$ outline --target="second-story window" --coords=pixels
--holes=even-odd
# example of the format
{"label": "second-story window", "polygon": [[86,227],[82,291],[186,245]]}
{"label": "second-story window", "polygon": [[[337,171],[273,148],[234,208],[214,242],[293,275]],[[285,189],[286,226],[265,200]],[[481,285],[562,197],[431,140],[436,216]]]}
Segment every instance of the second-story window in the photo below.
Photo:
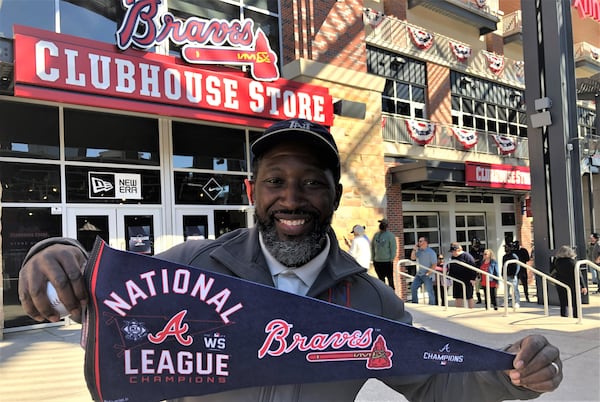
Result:
{"label": "second-story window", "polygon": [[379,76],[386,77],[386,82],[382,97],[382,111],[387,113],[400,115],[412,118],[426,118],[426,98],[427,80],[425,63],[402,55],[373,47],[368,47],[368,55],[367,60],[368,72]]}
{"label": "second-story window", "polygon": [[494,134],[506,134],[523,137],[527,137],[527,123],[525,109],[524,91],[506,86],[493,82],[466,75],[452,71],[451,75],[452,101],[452,122],[457,126],[476,129]]}

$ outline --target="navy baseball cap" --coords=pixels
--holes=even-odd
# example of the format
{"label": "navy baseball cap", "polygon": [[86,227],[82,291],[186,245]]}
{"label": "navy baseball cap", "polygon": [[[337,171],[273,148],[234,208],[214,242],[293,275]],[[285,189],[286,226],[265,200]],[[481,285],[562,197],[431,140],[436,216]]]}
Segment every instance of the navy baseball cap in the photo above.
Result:
{"label": "navy baseball cap", "polygon": [[334,139],[329,130],[325,127],[317,123],[304,119],[296,118],[277,122],[268,127],[260,137],[252,143],[251,150],[255,158],[259,157],[274,146],[287,140],[305,143],[315,148],[314,149],[325,157],[324,164],[332,170],[335,180],[339,181],[341,176],[340,159],[338,150]]}

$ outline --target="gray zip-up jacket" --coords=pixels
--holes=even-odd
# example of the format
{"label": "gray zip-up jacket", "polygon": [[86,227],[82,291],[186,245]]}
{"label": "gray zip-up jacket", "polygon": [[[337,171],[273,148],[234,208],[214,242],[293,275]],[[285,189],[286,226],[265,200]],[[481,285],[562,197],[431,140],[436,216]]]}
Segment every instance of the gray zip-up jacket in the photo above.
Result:
{"label": "gray zip-up jacket", "polygon": [[[328,233],[331,245],[326,265],[309,291],[307,296],[346,306],[354,309],[410,324],[413,318],[404,308],[404,304],[387,285],[373,277],[348,254],[340,249],[333,230]],[[258,229],[252,228],[233,231],[213,240],[187,241],[156,256],[179,264],[189,265],[274,287],[273,281],[259,244]],[[452,402],[465,401],[490,402],[508,400],[531,399],[538,397],[539,393],[512,385],[508,377],[502,372],[471,372],[430,375],[420,375],[382,378],[381,381],[402,394],[410,401],[437,402]],[[367,379],[247,388],[220,393],[176,399],[171,402],[353,402]],[[26,261],[35,253],[52,244],[60,243],[81,247],[75,240],[54,237],[36,244],[28,254]]]}
{"label": "gray zip-up jacket", "polygon": [[[331,246],[327,262],[307,296],[350,307],[354,309],[411,324],[413,318],[404,310],[404,305],[391,288],[372,276],[348,254],[340,249],[335,235],[332,229],[329,234]],[[173,262],[194,266],[272,286],[273,281],[259,244],[257,228],[236,230],[220,237],[215,241],[197,241],[180,244],[156,256]],[[411,401],[477,401],[481,402],[536,398],[540,394],[512,385],[504,372],[473,372],[433,375],[421,375],[386,378],[381,380]],[[181,398],[179,402],[229,401],[318,402],[353,401],[367,379],[332,382],[247,388],[198,397]]]}

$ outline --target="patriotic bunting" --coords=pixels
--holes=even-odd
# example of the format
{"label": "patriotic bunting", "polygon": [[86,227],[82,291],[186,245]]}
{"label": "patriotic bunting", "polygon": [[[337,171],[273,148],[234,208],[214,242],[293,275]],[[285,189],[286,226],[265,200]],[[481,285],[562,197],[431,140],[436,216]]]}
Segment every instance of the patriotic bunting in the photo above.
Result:
{"label": "patriotic bunting", "polygon": [[523,81],[524,75],[524,61],[518,61],[518,60],[513,62],[515,72],[516,76],[519,80],[519,81]]}
{"label": "patriotic bunting", "polygon": [[367,9],[363,9],[363,22],[370,25],[375,28],[376,27],[382,22],[384,18],[384,14],[382,13],[369,8],[365,8]]}
{"label": "patriotic bunting", "polygon": [[470,130],[453,127],[451,127],[451,130],[457,140],[461,143],[464,148],[469,149],[477,144],[478,140],[477,132],[474,130]]}
{"label": "patriotic bunting", "polygon": [[486,0],[476,0],[476,3],[479,8],[484,8],[486,5]]}
{"label": "patriotic bunting", "polygon": [[427,50],[432,46],[433,42],[433,35],[432,35],[425,31],[415,27],[408,26],[408,30],[411,38],[414,44],[419,48],[423,50]]}
{"label": "patriotic bunting", "polygon": [[435,124],[430,122],[423,122],[412,120],[406,120],[405,122],[409,133],[411,137],[414,141],[420,145],[424,145],[429,144],[432,140],[434,136],[435,132]]}
{"label": "patriotic bunting", "polygon": [[485,56],[488,62],[488,67],[491,72],[497,75],[501,75],[500,74],[503,70],[505,65],[504,62],[504,56],[502,55],[498,55],[486,51],[482,51]]}
{"label": "patriotic bunting", "polygon": [[471,47],[468,46],[454,41],[450,40],[449,43],[451,50],[454,55],[459,61],[464,62],[471,56],[472,52]]}
{"label": "patriotic bunting", "polygon": [[501,154],[505,155],[513,153],[516,149],[516,145],[515,141],[508,137],[503,135],[492,135],[492,136],[498,147],[501,153]]}

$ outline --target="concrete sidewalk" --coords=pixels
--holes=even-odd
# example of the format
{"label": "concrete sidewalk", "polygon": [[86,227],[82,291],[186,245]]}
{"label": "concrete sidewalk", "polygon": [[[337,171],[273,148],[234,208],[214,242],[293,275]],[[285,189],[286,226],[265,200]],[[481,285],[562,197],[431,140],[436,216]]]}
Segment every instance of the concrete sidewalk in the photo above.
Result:
{"label": "concrete sidewalk", "polygon": [[[588,305],[584,305],[584,317],[581,324],[576,324],[577,319],[560,318],[557,307],[551,307],[549,316],[543,316],[543,306],[525,302],[517,313],[510,312],[505,318],[502,311],[486,310],[480,306],[472,310],[461,308],[443,308],[421,304],[407,304],[407,309],[413,314],[415,326],[456,338],[495,348],[500,348],[528,334],[537,333],[545,335],[551,342],[560,348],[564,367],[564,381],[555,392],[543,395],[538,401],[600,401],[600,295],[592,294]],[[0,342],[0,401],[12,402],[23,401],[29,402],[38,401],[84,402],[91,401],[83,375],[84,352],[79,345],[80,325],[49,327],[18,332],[5,333],[4,340]],[[370,380],[357,397],[356,402],[404,401],[405,399],[375,380]],[[457,395],[455,401],[461,401]]]}

